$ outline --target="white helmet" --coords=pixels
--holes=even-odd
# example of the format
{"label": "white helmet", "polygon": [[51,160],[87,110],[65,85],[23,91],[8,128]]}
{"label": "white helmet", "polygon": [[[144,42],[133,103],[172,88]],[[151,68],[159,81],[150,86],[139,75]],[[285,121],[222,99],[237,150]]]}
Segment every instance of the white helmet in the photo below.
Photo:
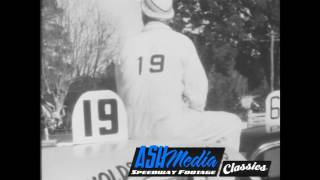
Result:
{"label": "white helmet", "polygon": [[151,18],[158,19],[164,19],[164,20],[173,18],[174,17],[174,13],[173,4],[172,0],[142,0],[141,4],[142,12],[147,16]]}

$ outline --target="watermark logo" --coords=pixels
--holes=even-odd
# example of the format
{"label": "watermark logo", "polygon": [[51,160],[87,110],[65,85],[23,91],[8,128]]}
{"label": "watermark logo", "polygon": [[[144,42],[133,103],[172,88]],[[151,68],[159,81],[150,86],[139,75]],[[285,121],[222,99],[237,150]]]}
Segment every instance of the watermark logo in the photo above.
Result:
{"label": "watermark logo", "polygon": [[228,176],[239,177],[258,176],[263,177],[268,176],[269,171],[271,163],[271,161],[223,161],[219,176]]}
{"label": "watermark logo", "polygon": [[131,168],[130,169],[129,176],[217,176],[218,172],[225,149],[226,148],[186,148],[176,147],[176,148],[165,146],[154,146],[156,145],[148,147],[144,146],[137,148],[135,153]]}

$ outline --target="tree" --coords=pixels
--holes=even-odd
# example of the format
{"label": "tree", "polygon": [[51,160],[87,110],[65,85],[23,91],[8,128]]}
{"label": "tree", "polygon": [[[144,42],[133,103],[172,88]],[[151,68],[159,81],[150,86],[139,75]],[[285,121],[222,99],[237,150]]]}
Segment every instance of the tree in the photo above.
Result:
{"label": "tree", "polygon": [[84,76],[88,76],[95,77],[98,73],[103,73],[116,54],[117,49],[115,45],[117,39],[114,35],[115,28],[109,23],[107,18],[103,17],[103,13],[98,9],[97,4],[93,1],[89,1],[77,0],[73,1],[61,0],[57,2],[56,0],[44,0],[42,4],[42,74],[41,78],[42,82],[42,94],[48,94],[53,97],[55,109],[52,113],[53,117],[60,123],[65,115],[65,99],[69,91],[70,85]]}
{"label": "tree", "polygon": [[63,101],[63,94],[67,92],[65,92],[68,85],[67,83],[70,79],[70,74],[67,72],[70,72],[71,66],[64,62],[66,58],[69,54],[71,50],[71,45],[70,41],[68,37],[68,31],[65,30],[62,25],[63,9],[59,7],[57,1],[53,0],[44,0],[42,3],[42,40],[42,57],[41,70],[42,74],[41,78],[42,82],[42,95],[46,94],[50,94],[54,97],[55,107],[51,112],[51,118],[60,120],[63,115],[63,103],[60,102]]}
{"label": "tree", "polygon": [[[195,43],[205,68],[208,74],[211,88],[208,97],[208,109],[215,109],[233,110],[240,96],[247,94],[262,86],[265,87],[264,81],[270,82],[267,77],[269,72],[270,44],[267,34],[273,31],[279,34],[279,13],[279,0],[182,0],[177,0],[174,4],[176,16],[171,24],[174,28],[190,37]],[[279,68],[276,67],[276,77],[279,77]],[[279,47],[277,44],[275,52],[279,53]],[[277,54],[276,63],[279,64],[280,60]]]}

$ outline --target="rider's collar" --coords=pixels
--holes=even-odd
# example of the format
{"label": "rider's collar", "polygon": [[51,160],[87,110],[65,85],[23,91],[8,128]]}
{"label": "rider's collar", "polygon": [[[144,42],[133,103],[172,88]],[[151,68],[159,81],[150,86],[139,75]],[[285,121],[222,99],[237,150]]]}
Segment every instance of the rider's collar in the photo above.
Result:
{"label": "rider's collar", "polygon": [[150,21],[152,22],[148,22],[144,27],[142,31],[147,31],[157,29],[170,29],[168,30],[172,29],[167,25],[164,23],[157,21]]}

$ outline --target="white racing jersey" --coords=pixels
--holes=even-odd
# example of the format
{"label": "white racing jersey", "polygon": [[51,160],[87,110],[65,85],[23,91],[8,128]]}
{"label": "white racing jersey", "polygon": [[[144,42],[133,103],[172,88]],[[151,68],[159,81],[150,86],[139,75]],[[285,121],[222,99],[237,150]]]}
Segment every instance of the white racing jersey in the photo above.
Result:
{"label": "white racing jersey", "polygon": [[116,66],[116,73],[118,93],[124,102],[127,110],[129,122],[129,135],[134,138],[153,137],[157,130],[158,123],[169,123],[173,126],[182,123],[185,119],[185,111],[191,109],[198,111],[203,111],[206,103],[206,98],[208,90],[208,81],[204,70],[195,48],[191,40],[184,35],[174,31],[168,26],[160,22],[151,22],[147,24],[139,35],[129,40],[125,45],[122,52],[122,57],[118,66]]}

